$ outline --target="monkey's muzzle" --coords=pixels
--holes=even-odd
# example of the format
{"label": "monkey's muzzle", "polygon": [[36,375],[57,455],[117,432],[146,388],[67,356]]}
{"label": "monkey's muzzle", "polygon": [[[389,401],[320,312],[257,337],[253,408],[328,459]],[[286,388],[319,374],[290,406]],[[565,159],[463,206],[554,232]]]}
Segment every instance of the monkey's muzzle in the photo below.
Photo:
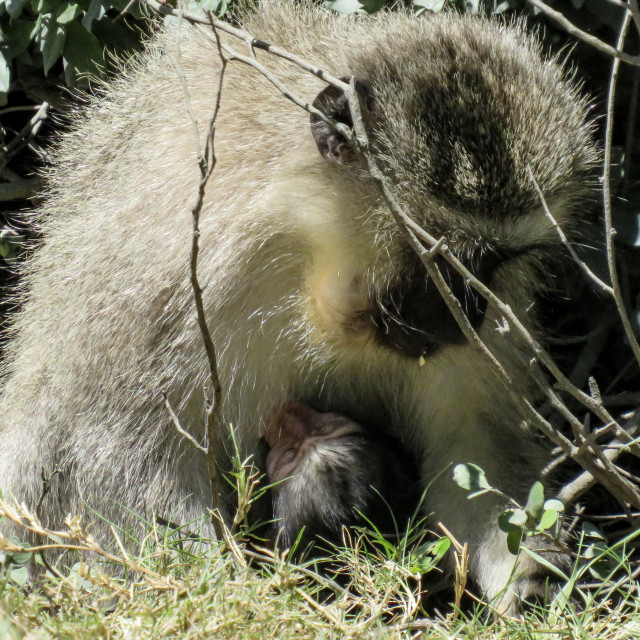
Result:
{"label": "monkey's muzzle", "polygon": [[[429,356],[445,345],[464,343],[464,335],[435,284],[428,277],[421,263],[414,266],[407,277],[389,289],[372,304],[371,320],[376,329],[376,336],[380,344],[414,359]],[[487,304],[485,299],[464,282],[464,278],[439,255],[436,262],[452,294],[460,303],[464,312],[474,329],[479,329],[483,323]],[[488,284],[495,268],[500,261],[497,255],[491,253],[483,256],[469,268],[483,283]]]}

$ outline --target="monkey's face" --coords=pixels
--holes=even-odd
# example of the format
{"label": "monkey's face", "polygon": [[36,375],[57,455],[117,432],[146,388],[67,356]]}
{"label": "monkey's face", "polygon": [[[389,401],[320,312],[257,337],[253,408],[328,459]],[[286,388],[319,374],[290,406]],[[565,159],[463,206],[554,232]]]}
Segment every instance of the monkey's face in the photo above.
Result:
{"label": "monkey's face", "polygon": [[[578,204],[590,190],[590,174],[597,157],[586,115],[586,105],[555,62],[542,60],[537,44],[517,29],[506,29],[492,22],[464,30],[450,20],[434,17],[409,33],[389,33],[349,61],[358,92],[372,154],[406,213],[454,252],[470,271],[512,305],[527,306],[523,301],[546,285],[539,268],[565,259],[563,245],[539,197],[538,185],[554,218],[569,235],[578,224]],[[361,281],[360,307],[354,315],[374,333],[378,342],[410,357],[430,355],[444,345],[462,341],[462,334],[436,289],[398,229],[389,226],[389,214],[383,206],[369,212],[368,231],[379,248],[350,275],[353,282]],[[312,116],[312,129],[320,154],[340,172],[362,172],[362,165],[345,140]],[[487,303],[466,285],[461,275],[439,258],[439,266],[474,327],[482,326]],[[350,109],[344,94],[330,86],[319,94],[314,105],[338,120],[351,125]],[[396,38],[403,38],[403,48],[387,46]],[[376,265],[386,260],[385,277],[370,276],[385,270]],[[361,303],[366,289],[367,304]]]}

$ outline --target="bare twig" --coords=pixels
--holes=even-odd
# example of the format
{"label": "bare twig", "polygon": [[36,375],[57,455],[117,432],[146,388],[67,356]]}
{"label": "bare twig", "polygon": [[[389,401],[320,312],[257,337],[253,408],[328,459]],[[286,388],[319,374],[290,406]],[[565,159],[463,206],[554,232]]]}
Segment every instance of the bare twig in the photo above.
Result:
{"label": "bare twig", "polygon": [[543,193],[529,165],[527,168],[535,189],[539,197],[546,216],[550,221],[558,234],[562,243],[568,250],[572,258],[590,280],[602,291],[612,296],[614,295],[613,288],[596,276],[586,263],[580,259],[572,245],[568,240],[564,232],[551,213],[549,209]]}
{"label": "bare twig", "polygon": [[[216,164],[214,141],[216,128],[215,123],[219,112],[224,76],[228,62],[221,49],[218,35],[211,18],[210,20],[218,47],[220,58],[220,66],[214,106],[208,125],[204,150],[201,147],[198,123],[191,106],[186,80],[179,65],[179,42],[176,70],[182,82],[186,104],[193,125],[197,162],[200,172],[197,196],[191,208],[192,216],[192,240],[190,256],[190,279],[196,308],[197,320],[204,346],[209,369],[209,379],[212,389],[212,397],[206,400],[206,447],[197,446],[206,456],[212,496],[213,509],[216,513],[220,508],[220,484],[216,454],[216,444],[218,440],[218,417],[220,409],[222,391],[218,373],[216,349],[207,322],[202,295],[202,289],[197,274],[199,252],[200,228],[200,218],[207,184],[212,174]],[[222,533],[219,526],[220,519],[213,515],[212,521],[218,535]],[[176,417],[174,422],[183,434]],[[195,444],[195,440],[189,436],[189,440]]]}
{"label": "bare twig", "polygon": [[[238,61],[251,67],[257,71],[276,87],[281,94],[299,107],[322,120],[337,131],[346,138],[350,140],[352,136],[352,132],[350,128],[325,114],[309,103],[296,96],[293,92],[280,82],[276,76],[252,56],[245,56],[237,52],[225,43],[221,43],[221,48],[225,51],[227,61]],[[196,26],[200,33],[210,40],[213,40],[211,33],[199,25]],[[335,80],[335,85],[333,81],[330,84],[344,90],[347,88],[347,84],[339,80]],[[252,47],[253,40],[249,46]]]}
{"label": "bare twig", "polygon": [[182,427],[178,417],[175,413],[165,392],[161,392],[164,399],[165,405],[177,431],[193,445],[197,449],[206,455],[209,453],[209,447],[205,447],[198,443],[196,439]]}
{"label": "bare twig", "polygon": [[[613,60],[607,103],[603,176],[603,195],[606,249],[608,266],[616,304],[626,337],[639,365],[640,363],[640,348],[627,313],[621,291],[619,280],[615,254],[615,236],[616,232],[613,227],[612,216],[610,178],[612,140],[615,94],[620,63],[618,58]],[[618,49],[623,48],[632,14],[627,13],[622,24],[618,41]]]}
{"label": "bare twig", "polygon": [[631,14],[634,22],[636,26],[636,30],[640,33],[640,7],[637,0],[628,0],[628,10]]}
{"label": "bare twig", "polygon": [[527,0],[527,2],[538,9],[551,20],[572,36],[576,37],[597,49],[598,51],[632,65],[636,66],[640,66],[640,56],[634,56],[624,53],[620,47],[615,48],[592,35],[578,28],[561,13],[551,8],[541,0]]}
{"label": "bare twig", "polygon": [[247,43],[250,48],[263,50],[275,56],[286,60],[326,82],[339,88],[345,88],[345,83],[318,67],[309,63],[302,58],[285,50],[257,38],[245,31],[215,18],[210,12],[207,17],[187,12],[180,12],[155,0],[144,0],[145,3],[159,13],[165,15],[171,15],[177,17],[182,17],[194,24],[206,25],[240,39]]}
{"label": "bare twig", "polygon": [[32,139],[38,132],[44,122],[47,118],[50,104],[46,101],[41,104],[36,113],[15,137],[5,147],[0,150],[4,158],[0,165],[0,171],[2,171],[12,158],[20,149],[29,144]]}

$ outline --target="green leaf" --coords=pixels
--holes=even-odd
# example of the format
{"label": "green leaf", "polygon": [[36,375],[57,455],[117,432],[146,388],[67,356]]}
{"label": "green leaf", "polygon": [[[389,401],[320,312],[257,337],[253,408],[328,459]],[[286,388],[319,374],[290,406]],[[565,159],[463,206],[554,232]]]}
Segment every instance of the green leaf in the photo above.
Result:
{"label": "green leaf", "polygon": [[518,555],[520,548],[521,543],[524,537],[524,531],[521,529],[514,529],[507,534],[507,545],[510,552],[514,555]]}
{"label": "green leaf", "polygon": [[535,522],[538,522],[543,513],[544,501],[544,487],[540,481],[534,483],[529,493],[525,509],[526,513],[530,515]]}
{"label": "green leaf", "polygon": [[139,39],[137,34],[122,21],[114,22],[108,15],[92,23],[91,30],[101,44],[105,47],[123,51],[133,49],[139,45]]}
{"label": "green leaf", "polygon": [[90,33],[78,22],[71,22],[67,28],[67,36],[63,54],[68,67],[65,71],[65,76],[72,81],[71,85],[77,85],[83,76],[101,77],[104,72],[105,59],[103,47],[94,34]]}
{"label": "green leaf", "polygon": [[[43,15],[52,13],[53,8],[49,0],[32,0],[31,5],[38,14]],[[35,7],[33,6],[35,2]]]}
{"label": "green leaf", "polygon": [[364,11],[367,13],[371,14],[375,13],[381,9],[385,5],[385,0],[360,0]]}
{"label": "green leaf", "polygon": [[423,544],[416,548],[410,555],[409,566],[411,573],[417,573],[424,574],[436,568],[442,558],[449,549],[451,543],[448,538],[442,537],[436,541]]}
{"label": "green leaf", "polygon": [[32,31],[34,27],[34,22],[30,20],[25,20],[17,18],[11,21],[11,26],[3,43],[3,53],[6,61],[10,61],[23,53],[29,46],[32,40]]}
{"label": "green leaf", "polygon": [[503,531],[509,533],[515,530],[523,531],[528,519],[526,512],[521,509],[508,509],[501,513],[498,519],[499,528]]}
{"label": "green leaf", "polygon": [[7,93],[9,89],[11,75],[10,71],[10,67],[2,52],[0,50],[0,92]]}
{"label": "green leaf", "polygon": [[584,537],[590,538],[594,538],[604,540],[605,538],[604,536],[596,526],[589,522],[582,522],[582,533]]}
{"label": "green leaf", "polygon": [[546,509],[543,513],[538,523],[537,528],[542,531],[548,530],[556,524],[558,520],[559,514],[557,510],[553,509]]}
{"label": "green leaf", "polygon": [[413,0],[413,8],[424,11],[425,10],[429,11],[433,13],[440,13],[444,7],[445,1],[443,0]]}
{"label": "green leaf", "polygon": [[492,14],[500,14],[511,9],[519,7],[522,3],[521,0],[505,0],[496,6]]}
{"label": "green leaf", "polygon": [[6,227],[1,229],[0,230],[0,255],[6,262],[10,264],[14,263],[24,246],[24,236],[21,236],[18,232],[10,228]]}
{"label": "green leaf", "polygon": [[544,509],[552,509],[562,514],[565,510],[565,504],[559,500],[555,499],[550,499],[544,502]]}
{"label": "green leaf", "polygon": [[[6,562],[14,564],[24,564],[30,561],[33,554],[31,551],[18,551],[14,552],[6,552]],[[11,536],[6,540],[15,546],[20,546],[26,549],[30,546],[26,543],[23,543],[20,539],[15,536]]]}
{"label": "green leaf", "polygon": [[206,11],[211,11],[215,15],[219,15],[223,14],[226,10],[227,4],[224,0],[200,0],[199,5],[202,9]]}
{"label": "green leaf", "polygon": [[9,572],[9,576],[11,580],[20,586],[25,586],[28,578],[28,572],[27,567],[22,566],[12,568]]}
{"label": "green leaf", "polygon": [[588,568],[591,575],[601,581],[605,581],[611,578],[612,573],[622,564],[623,558],[617,554],[602,540],[596,540],[587,547],[582,554],[583,558],[591,561]]}
{"label": "green leaf", "polygon": [[334,11],[345,14],[361,13],[364,11],[363,6],[358,0],[325,0],[325,6]]}
{"label": "green leaf", "polygon": [[471,463],[457,464],[453,472],[453,480],[462,488],[473,492],[492,489],[487,480],[484,471],[477,465]]}
{"label": "green leaf", "polygon": [[7,12],[11,18],[13,18],[21,14],[24,7],[30,0],[6,0],[4,4]]}
{"label": "green leaf", "polygon": [[66,24],[72,21],[81,11],[78,5],[73,3],[71,3],[62,9],[62,10],[57,16],[56,20],[58,24]]}
{"label": "green leaf", "polygon": [[57,24],[51,15],[42,16],[42,29],[40,33],[40,47],[43,57],[43,68],[46,76],[48,72],[58,60],[62,54],[65,44],[65,31],[63,26]]}
{"label": "green leaf", "polygon": [[102,0],[92,0],[81,22],[85,29],[89,31],[93,31],[93,22],[99,20],[106,14],[106,8]]}

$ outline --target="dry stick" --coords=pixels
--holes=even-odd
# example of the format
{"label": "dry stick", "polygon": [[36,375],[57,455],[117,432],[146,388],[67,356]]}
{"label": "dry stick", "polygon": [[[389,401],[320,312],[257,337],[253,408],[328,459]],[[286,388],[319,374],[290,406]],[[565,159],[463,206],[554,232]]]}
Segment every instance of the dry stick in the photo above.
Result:
{"label": "dry stick", "polygon": [[[629,319],[622,296],[618,275],[615,254],[615,239],[616,232],[613,227],[612,216],[610,180],[611,154],[615,94],[620,63],[619,59],[614,59],[612,66],[607,103],[603,176],[603,195],[607,261],[616,304],[624,329],[626,337],[637,361],[640,365],[640,348]],[[627,12],[622,25],[617,45],[619,49],[623,48],[631,18],[631,14]]]}
{"label": "dry stick", "polygon": [[[597,442],[599,438],[614,430],[626,433],[616,422],[610,422],[603,427],[589,433],[584,425],[566,405],[549,385],[537,361],[531,361],[532,377],[542,391],[547,397],[551,406],[559,412],[571,426],[579,450],[589,449],[600,462],[603,468],[607,470],[619,484],[627,485],[622,478],[623,472],[614,465],[609,457],[607,457]],[[601,403],[601,398],[594,398]],[[627,433],[628,438],[632,437]]]}
{"label": "dry stick", "polygon": [[172,407],[167,395],[163,390],[162,395],[164,399],[165,405],[177,431],[197,449],[206,455],[208,454],[208,448],[199,444],[195,438],[182,427],[178,417]]}
{"label": "dry stick", "polygon": [[[178,63],[176,69],[184,89],[187,108],[192,121],[197,159],[200,175],[197,197],[191,208],[192,216],[192,242],[190,256],[190,278],[196,309],[198,324],[205,349],[209,370],[209,378],[212,388],[212,397],[206,401],[206,439],[207,445],[204,451],[206,457],[211,490],[213,511],[218,512],[220,508],[220,483],[216,457],[216,444],[218,440],[218,417],[221,399],[221,387],[218,373],[216,351],[207,322],[203,304],[202,292],[197,273],[200,233],[200,217],[207,184],[213,172],[217,161],[214,148],[215,124],[219,112],[224,74],[226,70],[227,61],[221,50],[217,32],[212,24],[217,43],[221,61],[213,113],[209,121],[204,152],[201,147],[197,120],[192,109],[185,77]],[[222,533],[219,526],[219,519],[213,515],[212,522],[218,536]],[[179,428],[177,416],[174,421]]]}
{"label": "dry stick", "polygon": [[551,213],[549,209],[543,193],[529,165],[527,165],[527,169],[539,198],[546,216],[550,221],[558,234],[562,243],[568,250],[572,258],[578,265],[589,279],[602,291],[614,297],[614,292],[613,288],[599,278],[589,267],[583,260],[581,260],[568,240],[564,232]]}
{"label": "dry stick", "polygon": [[623,187],[623,195],[626,195],[630,184],[629,178],[633,164],[634,146],[640,86],[640,67],[633,69],[633,77],[631,91],[631,98],[629,101],[627,128],[625,144],[625,161],[624,165],[625,169]]}
{"label": "dry stick", "polygon": [[549,7],[541,0],[527,0],[527,2],[537,8],[550,19],[571,35],[591,45],[601,52],[622,61],[635,66],[640,66],[640,56],[634,56],[624,53],[619,47],[615,48],[592,35],[578,28],[561,13]]}
{"label": "dry stick", "polygon": [[[499,298],[483,283],[468,270],[456,256],[451,253],[446,245],[442,245],[439,252],[455,270],[463,276],[467,284],[495,306],[530,347],[536,359],[540,361],[556,380],[560,389],[568,393],[592,412],[605,424],[615,421],[603,405],[601,401],[593,398],[576,387],[571,382],[559,368],[550,355],[527,329],[515,314],[512,309]],[[435,238],[412,220],[409,216],[401,212],[401,221],[421,240],[431,246],[435,244]],[[387,180],[378,172],[383,181]]]}
{"label": "dry stick", "polygon": [[638,32],[640,35],[640,7],[637,0],[628,0],[628,9],[631,13]]}
{"label": "dry stick", "polygon": [[36,113],[10,143],[0,150],[6,158],[0,165],[0,171],[4,169],[11,160],[14,154],[18,152],[23,147],[29,144],[30,139],[37,134],[42,125],[47,118],[50,104],[46,101],[41,104]]}
{"label": "dry stick", "polygon": [[[277,88],[283,96],[310,114],[317,117],[326,123],[339,133],[349,139],[351,138],[352,134],[351,130],[345,124],[341,123],[325,114],[312,105],[293,94],[285,85],[283,85],[275,75],[253,57],[248,57],[238,53],[228,45],[221,43],[221,47],[226,53],[226,59],[229,61],[237,61],[252,67],[262,75]],[[197,30],[208,39],[214,41],[209,31],[198,25],[196,25]],[[341,88],[348,87],[344,82],[337,81]]]}
{"label": "dry stick", "polygon": [[285,50],[258,39],[244,30],[240,29],[214,17],[209,13],[210,19],[197,14],[186,12],[180,12],[155,0],[143,0],[143,2],[161,14],[187,19],[190,23],[210,26],[244,41],[252,49],[259,49],[288,61],[337,88],[346,90],[347,84],[318,67],[309,63],[302,58]]}
{"label": "dry stick", "polygon": [[[556,429],[514,388],[511,378],[477,334],[464,314],[460,303],[450,290],[434,260],[434,255],[418,241],[419,233],[432,249],[440,253],[465,277],[465,282],[496,304],[516,327],[535,353],[554,374],[563,388],[568,388],[599,416],[608,416],[604,423],[615,422],[601,404],[574,387],[565,377],[548,355],[529,333],[508,306],[503,303],[453,256],[442,241],[438,241],[410,219],[396,200],[385,177],[380,170],[369,150],[368,139],[362,117],[358,96],[353,81],[349,87],[348,98],[354,127],[357,149],[364,158],[371,176],[378,184],[394,218],[407,237],[412,247],[420,258],[437,288],[462,331],[472,345],[487,357],[505,384],[506,390],[516,406],[522,407],[538,428],[553,442],[590,472],[619,500],[626,501],[635,506],[640,506],[640,493],[624,479],[608,460],[594,459],[594,453],[580,445],[576,446]],[[547,393],[565,416],[570,415],[577,420],[559,399],[550,387],[546,385]]]}
{"label": "dry stick", "polygon": [[[584,471],[573,480],[563,486],[561,490],[556,494],[555,498],[566,504],[571,504],[596,484],[596,480],[590,472]],[[606,448],[603,453],[611,462],[615,462],[624,450],[622,447]],[[618,444],[621,442],[615,439],[611,444]]]}

